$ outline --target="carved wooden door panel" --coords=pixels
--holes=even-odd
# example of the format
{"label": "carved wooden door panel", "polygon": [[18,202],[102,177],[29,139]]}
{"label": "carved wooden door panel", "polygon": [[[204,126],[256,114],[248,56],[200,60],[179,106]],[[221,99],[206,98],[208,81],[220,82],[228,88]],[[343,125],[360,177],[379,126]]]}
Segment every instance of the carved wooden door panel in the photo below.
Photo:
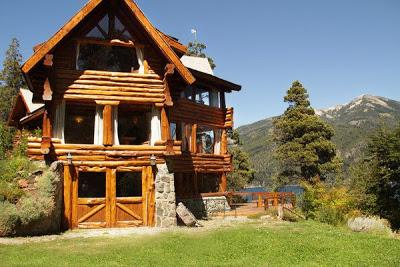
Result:
{"label": "carved wooden door panel", "polygon": [[72,224],[73,228],[100,228],[108,226],[107,219],[107,206],[109,205],[107,199],[107,180],[108,176],[106,172],[89,172],[79,171],[78,176],[72,181],[73,196]]}

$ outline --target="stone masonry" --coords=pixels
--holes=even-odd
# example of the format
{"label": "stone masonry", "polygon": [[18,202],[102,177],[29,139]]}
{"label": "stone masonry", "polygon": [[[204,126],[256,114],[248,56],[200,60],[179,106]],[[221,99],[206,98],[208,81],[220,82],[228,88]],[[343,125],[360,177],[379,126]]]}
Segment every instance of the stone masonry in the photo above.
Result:
{"label": "stone masonry", "polygon": [[169,172],[168,168],[166,164],[158,164],[157,167],[157,172],[155,180],[155,195],[156,217],[156,227],[169,227],[177,225],[176,212],[176,200],[174,178],[174,174]]}

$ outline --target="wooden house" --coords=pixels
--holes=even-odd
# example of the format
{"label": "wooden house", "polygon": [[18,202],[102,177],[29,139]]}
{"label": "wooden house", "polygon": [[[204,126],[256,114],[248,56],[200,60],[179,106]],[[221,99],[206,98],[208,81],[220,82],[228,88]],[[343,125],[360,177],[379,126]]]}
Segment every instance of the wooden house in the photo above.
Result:
{"label": "wooden house", "polygon": [[[231,170],[231,158],[227,150],[227,133],[233,126],[233,109],[225,106],[225,93],[241,90],[240,86],[217,77],[201,68],[196,68],[196,62],[202,59],[182,58],[188,49],[176,39],[156,29],[132,0],[90,0],[78,13],[47,41],[34,48],[34,54],[22,65],[22,71],[33,97],[33,103],[43,104],[35,118],[40,119],[42,126],[42,138],[29,137],[28,154],[32,160],[61,161],[64,165],[64,228],[86,228],[140,226],[167,226],[176,224],[175,210],[177,202],[186,199],[200,199],[212,196],[223,195],[226,191],[227,175]],[[23,108],[17,103],[12,121],[16,127],[25,127],[22,118],[28,115],[16,110]]]}

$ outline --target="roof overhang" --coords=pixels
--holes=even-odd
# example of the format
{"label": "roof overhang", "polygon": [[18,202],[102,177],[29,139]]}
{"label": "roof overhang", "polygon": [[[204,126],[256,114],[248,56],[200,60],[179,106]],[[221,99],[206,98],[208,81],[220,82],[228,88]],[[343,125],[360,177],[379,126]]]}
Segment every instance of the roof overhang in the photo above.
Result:
{"label": "roof overhang", "polygon": [[211,84],[215,86],[219,89],[230,92],[233,91],[240,91],[242,87],[239,85],[223,79],[216,76],[212,75],[189,68],[189,69],[196,78],[198,83],[199,82],[206,82]]}

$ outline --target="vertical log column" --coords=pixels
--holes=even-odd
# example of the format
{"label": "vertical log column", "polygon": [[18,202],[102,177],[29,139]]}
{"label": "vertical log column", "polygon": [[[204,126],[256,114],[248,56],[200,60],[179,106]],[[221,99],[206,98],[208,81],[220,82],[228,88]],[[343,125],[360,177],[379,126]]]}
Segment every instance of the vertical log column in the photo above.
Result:
{"label": "vertical log column", "polygon": [[221,174],[219,186],[219,191],[222,192],[226,192],[227,190],[227,177],[225,172],[224,172]]}
{"label": "vertical log column", "polygon": [[105,146],[109,146],[113,145],[113,140],[114,132],[113,125],[112,106],[110,105],[105,105],[103,111],[103,143]]}

